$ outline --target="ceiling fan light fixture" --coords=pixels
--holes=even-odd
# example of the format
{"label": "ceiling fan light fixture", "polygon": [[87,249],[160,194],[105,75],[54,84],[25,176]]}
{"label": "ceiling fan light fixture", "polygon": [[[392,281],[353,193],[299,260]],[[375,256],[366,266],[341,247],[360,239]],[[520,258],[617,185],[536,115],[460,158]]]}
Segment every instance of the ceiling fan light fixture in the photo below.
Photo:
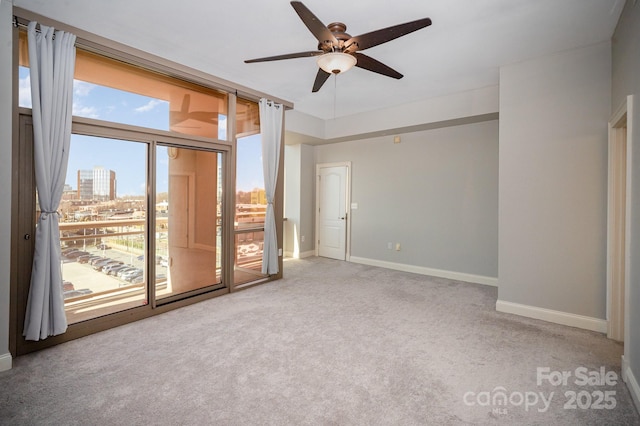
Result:
{"label": "ceiling fan light fixture", "polygon": [[340,52],[330,52],[318,56],[317,61],[318,66],[323,70],[328,73],[338,74],[347,71],[357,64],[357,59],[351,54]]}

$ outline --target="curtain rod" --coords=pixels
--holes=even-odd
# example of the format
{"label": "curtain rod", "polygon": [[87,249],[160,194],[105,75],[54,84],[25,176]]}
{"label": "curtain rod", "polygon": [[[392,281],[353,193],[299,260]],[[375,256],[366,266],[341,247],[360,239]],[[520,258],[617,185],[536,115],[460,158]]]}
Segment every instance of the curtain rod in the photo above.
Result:
{"label": "curtain rod", "polygon": [[26,28],[27,26],[27,25],[20,21],[18,17],[15,15],[13,15],[13,26],[16,28],[21,27]]}
{"label": "curtain rod", "polygon": [[[24,29],[28,29],[29,23],[30,21],[22,19],[14,15],[13,18],[13,24],[14,28]],[[37,33],[41,33],[41,25],[38,21],[36,24],[35,30]],[[51,39],[55,39],[55,32],[59,31],[63,31],[64,30],[59,30],[54,28],[54,33]],[[78,46],[77,42],[74,45]]]}
{"label": "curtain rod", "polygon": [[[15,15],[13,15],[13,24],[15,28],[28,28],[28,24],[30,21],[20,18]],[[39,25],[40,27],[40,23],[38,23],[36,29],[39,33],[40,30]]]}

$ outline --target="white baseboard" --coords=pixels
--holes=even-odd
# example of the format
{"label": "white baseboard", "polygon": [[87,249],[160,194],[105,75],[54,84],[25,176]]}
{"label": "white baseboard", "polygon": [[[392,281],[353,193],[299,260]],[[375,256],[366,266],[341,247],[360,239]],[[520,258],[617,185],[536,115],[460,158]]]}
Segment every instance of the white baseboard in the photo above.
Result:
{"label": "white baseboard", "polygon": [[632,396],[635,405],[637,410],[640,411],[640,386],[633,373],[630,366],[628,361],[622,355],[622,377],[628,388]]}
{"label": "white baseboard", "polygon": [[602,333],[606,333],[608,324],[606,320],[558,311],[532,306],[509,302],[501,300],[497,300],[495,309],[499,312],[509,313],[559,324],[585,329]]}
{"label": "white baseboard", "polygon": [[284,256],[287,257],[297,259],[301,259],[303,258],[315,256],[315,250],[309,250],[311,251],[301,252],[284,252]]}
{"label": "white baseboard", "polygon": [[625,383],[629,382],[628,381],[629,374],[633,375],[632,374],[628,360],[626,359],[624,355],[622,355],[621,358],[621,372],[622,378]]}
{"label": "white baseboard", "polygon": [[352,256],[348,260],[354,263],[356,263],[396,270],[424,275],[432,276],[467,282],[498,287],[498,278],[449,271],[436,269],[412,265],[396,263]]}
{"label": "white baseboard", "polygon": [[316,255],[315,252],[315,250],[311,250],[304,252],[300,252],[299,254],[299,258],[303,258],[312,257]]}
{"label": "white baseboard", "polygon": [[0,355],[0,372],[10,370],[12,367],[12,357],[10,353],[5,353],[7,354]]}

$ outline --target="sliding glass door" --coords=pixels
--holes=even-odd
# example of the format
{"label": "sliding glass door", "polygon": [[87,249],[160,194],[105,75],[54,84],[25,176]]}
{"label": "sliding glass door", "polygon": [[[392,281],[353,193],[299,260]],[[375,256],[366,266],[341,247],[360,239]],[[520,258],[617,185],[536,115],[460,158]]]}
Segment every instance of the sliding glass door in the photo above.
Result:
{"label": "sliding glass door", "polygon": [[[64,305],[69,327],[66,333],[36,343],[21,338],[31,273],[35,228],[39,212],[33,168],[32,134],[31,117],[23,114],[20,118],[20,140],[16,145],[15,167],[19,172],[16,181],[15,204],[18,209],[14,247],[16,254],[15,278],[17,283],[12,344],[16,354],[22,354],[97,331],[230,291],[231,272],[225,273],[225,248],[223,244],[224,226],[225,169],[231,160],[229,145],[213,140],[165,133],[125,126],[113,126],[107,129],[95,120],[78,119],[74,122],[64,191],[58,212],[60,219],[60,241]],[[228,232],[232,232],[232,223],[227,223]]]}
{"label": "sliding glass door", "polygon": [[147,203],[146,190],[148,144],[134,141],[73,134],[71,139],[70,154],[65,187],[59,209],[64,299],[68,323],[72,324],[116,312],[147,304],[147,276],[145,257],[147,246],[146,236],[147,222],[146,217]]}
{"label": "sliding glass door", "polygon": [[157,146],[156,153],[155,239],[155,262],[156,300],[160,302],[174,299],[182,295],[196,294],[210,287],[220,286],[222,282],[222,195],[223,175],[222,171],[223,157],[219,152],[172,146]]}
{"label": "sliding glass door", "polygon": [[[72,324],[147,304],[149,299],[149,283],[154,282],[152,299],[162,303],[222,287],[222,224],[223,154],[216,151],[73,134],[71,145],[66,187],[60,207],[61,219],[60,223],[65,305],[68,322]],[[151,199],[147,195],[147,150],[155,145],[155,189],[154,206],[149,215],[147,207]],[[147,244],[148,234],[154,244]],[[148,233],[152,225],[155,232]]]}

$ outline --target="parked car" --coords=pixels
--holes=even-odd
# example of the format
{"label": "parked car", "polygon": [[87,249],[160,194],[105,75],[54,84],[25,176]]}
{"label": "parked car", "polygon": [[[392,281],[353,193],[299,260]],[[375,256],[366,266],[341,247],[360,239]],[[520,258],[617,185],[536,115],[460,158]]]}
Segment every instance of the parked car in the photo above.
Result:
{"label": "parked car", "polygon": [[99,243],[101,244],[96,245],[96,248],[100,250],[106,250],[111,249],[111,247],[104,243]]}
{"label": "parked car", "polygon": [[89,263],[93,260],[96,259],[100,259],[103,257],[95,255],[90,255],[89,257],[81,256],[78,260],[79,263]]}
{"label": "parked car", "polygon": [[142,275],[138,276],[137,276],[131,280],[131,283],[134,284],[140,284],[144,282],[144,276]]}
{"label": "parked car", "polygon": [[112,262],[107,262],[106,264],[102,265],[102,268],[100,269],[103,273],[108,274],[109,268],[116,266],[119,266],[123,264],[123,262],[115,260],[110,261]]}
{"label": "parked car", "polygon": [[62,254],[64,257],[69,258],[75,253],[81,252],[82,251],[76,248],[75,249],[69,250],[65,250]]}
{"label": "parked car", "polygon": [[132,271],[126,273],[121,277],[125,280],[130,282],[135,278],[143,275],[144,271],[143,270],[139,268]]}
{"label": "parked car", "polygon": [[69,259],[76,259],[81,256],[86,255],[90,254],[89,253],[85,251],[77,251],[71,253],[66,256]]}
{"label": "parked car", "polygon": [[110,259],[105,257],[97,256],[97,257],[90,260],[89,263],[89,264],[93,266],[94,265],[99,262],[103,260],[110,260]]}
{"label": "parked car", "polygon": [[68,259],[68,255],[73,253],[79,251],[77,248],[76,249],[70,250],[65,251],[61,252],[61,254],[64,259]]}
{"label": "parked car", "polygon": [[62,284],[63,288],[63,292],[70,291],[71,291],[75,289],[73,284],[69,281],[63,280]]}
{"label": "parked car", "polygon": [[77,297],[93,293],[93,291],[89,289],[81,289],[77,290],[65,291],[63,294],[63,298],[66,299],[70,298]]}
{"label": "parked car", "polygon": [[118,278],[122,278],[124,274],[125,274],[134,270],[139,269],[137,268],[132,266],[128,266],[118,270],[116,274]]}
{"label": "parked car", "polygon": [[107,274],[108,275],[113,275],[115,276],[117,272],[121,269],[128,267],[130,265],[125,265],[121,263],[117,264],[110,264],[104,267],[103,266],[102,272]]}
{"label": "parked car", "polygon": [[100,260],[94,264],[93,263],[93,268],[98,271],[102,270],[103,267],[111,263],[112,262],[114,262],[114,260],[110,258],[106,258],[102,260]]}

